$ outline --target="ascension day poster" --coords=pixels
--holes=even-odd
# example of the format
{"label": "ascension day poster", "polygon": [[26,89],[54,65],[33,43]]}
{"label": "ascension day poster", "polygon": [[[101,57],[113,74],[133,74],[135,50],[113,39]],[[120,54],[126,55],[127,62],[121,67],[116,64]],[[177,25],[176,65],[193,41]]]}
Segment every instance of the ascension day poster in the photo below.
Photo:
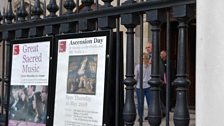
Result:
{"label": "ascension day poster", "polygon": [[54,121],[53,126],[102,126],[103,120],[103,107],[105,75],[106,53],[106,46],[107,36],[98,36],[96,37],[77,38],[71,39],[62,39],[58,41],[58,54],[57,69],[55,101],[54,116]]}
{"label": "ascension day poster", "polygon": [[50,50],[50,41],[44,42],[31,43],[17,44],[12,44],[12,67],[11,74],[10,97],[9,106],[8,119],[8,126],[46,126],[47,103],[48,93],[49,72]]}

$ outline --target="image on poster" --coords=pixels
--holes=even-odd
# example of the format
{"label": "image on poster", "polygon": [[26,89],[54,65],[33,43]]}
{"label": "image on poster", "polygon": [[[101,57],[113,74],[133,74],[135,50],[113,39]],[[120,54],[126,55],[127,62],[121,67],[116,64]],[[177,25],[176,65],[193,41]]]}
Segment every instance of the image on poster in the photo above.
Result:
{"label": "image on poster", "polygon": [[50,41],[44,42],[29,43],[19,44],[13,44],[12,51],[12,67],[11,74],[10,97],[9,106],[8,121],[8,126],[46,126],[47,103],[48,93],[49,64],[50,58]]}
{"label": "image on poster", "polygon": [[78,56],[69,56],[68,74],[67,85],[67,94],[86,94],[95,95],[96,91],[96,82],[97,64],[97,55],[80,55]]}
{"label": "image on poster", "polygon": [[57,66],[56,89],[55,98],[54,119],[53,126],[102,126],[103,120],[104,87],[105,79],[106,50],[106,46],[107,36],[98,36],[96,37],[77,38],[71,39],[62,39],[58,41],[58,57]]}

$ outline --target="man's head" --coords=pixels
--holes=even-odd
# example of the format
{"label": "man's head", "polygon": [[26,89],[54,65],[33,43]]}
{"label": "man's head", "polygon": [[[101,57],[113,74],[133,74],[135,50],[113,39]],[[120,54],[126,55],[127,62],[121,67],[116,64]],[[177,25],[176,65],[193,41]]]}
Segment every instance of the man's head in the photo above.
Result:
{"label": "man's head", "polygon": [[36,86],[34,85],[29,85],[27,89],[28,95],[28,96],[32,96],[34,93],[36,89]]}
{"label": "man's head", "polygon": [[47,86],[43,86],[42,89],[41,95],[41,99],[43,103],[47,103],[48,93],[48,87]]}
{"label": "man's head", "polygon": [[145,48],[149,55],[150,54],[152,53],[152,43],[151,42],[147,42]]}
{"label": "man's head", "polygon": [[164,50],[163,49],[160,53],[160,56],[163,61],[166,61],[167,55],[166,51]]}

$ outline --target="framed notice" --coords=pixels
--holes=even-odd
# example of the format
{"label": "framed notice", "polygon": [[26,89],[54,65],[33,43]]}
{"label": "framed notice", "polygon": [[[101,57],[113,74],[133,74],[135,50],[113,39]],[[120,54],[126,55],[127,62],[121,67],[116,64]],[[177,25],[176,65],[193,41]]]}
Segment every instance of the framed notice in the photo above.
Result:
{"label": "framed notice", "polygon": [[55,100],[54,113],[53,126],[102,126],[103,124],[104,93],[105,85],[105,77],[107,53],[107,49],[109,38],[109,32],[96,32],[92,33],[87,33],[66,35],[58,36],[58,43],[57,47],[58,52],[57,61],[56,89],[55,94]]}
{"label": "framed notice", "polygon": [[8,126],[46,126],[47,118],[48,88],[50,81],[50,64],[51,54],[50,54],[52,38],[50,37],[43,37],[45,38],[27,39],[16,40],[12,42],[12,58],[11,69],[10,90],[10,94],[8,106],[9,107],[8,114]]}

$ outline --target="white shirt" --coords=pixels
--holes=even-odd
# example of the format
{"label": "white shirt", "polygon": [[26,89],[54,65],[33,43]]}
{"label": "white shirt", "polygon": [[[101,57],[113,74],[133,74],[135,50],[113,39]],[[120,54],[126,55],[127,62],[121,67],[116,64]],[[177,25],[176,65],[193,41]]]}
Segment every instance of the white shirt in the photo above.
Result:
{"label": "white shirt", "polygon": [[[148,83],[149,79],[150,81],[151,75],[150,77],[151,73],[151,64],[149,64],[148,67],[145,68],[144,64],[143,67],[143,89],[151,87],[150,86]],[[135,78],[137,82],[136,88],[140,88],[140,64],[137,64],[135,67],[135,72],[134,70]]]}

